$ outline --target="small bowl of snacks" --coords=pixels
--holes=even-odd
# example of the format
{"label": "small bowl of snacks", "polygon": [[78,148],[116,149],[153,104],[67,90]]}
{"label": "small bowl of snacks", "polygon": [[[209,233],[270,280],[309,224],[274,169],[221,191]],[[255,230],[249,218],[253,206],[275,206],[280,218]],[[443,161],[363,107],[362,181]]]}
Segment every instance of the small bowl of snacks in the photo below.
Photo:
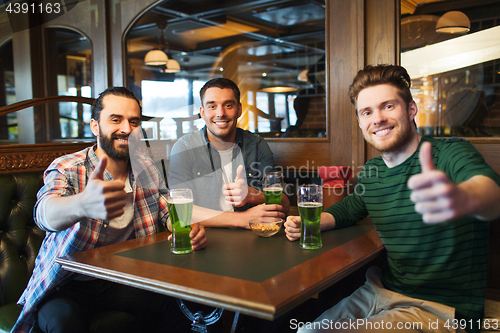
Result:
{"label": "small bowl of snacks", "polygon": [[258,235],[262,237],[270,237],[278,233],[282,226],[284,221],[283,219],[275,217],[259,217],[257,218],[253,218],[249,220],[249,225],[251,230]]}

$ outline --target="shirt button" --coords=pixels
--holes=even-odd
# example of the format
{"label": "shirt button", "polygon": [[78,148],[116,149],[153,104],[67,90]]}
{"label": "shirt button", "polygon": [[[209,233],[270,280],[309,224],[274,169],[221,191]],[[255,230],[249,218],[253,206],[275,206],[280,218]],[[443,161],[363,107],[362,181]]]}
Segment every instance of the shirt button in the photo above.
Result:
{"label": "shirt button", "polygon": [[109,226],[106,224],[105,223],[104,228],[107,228]]}

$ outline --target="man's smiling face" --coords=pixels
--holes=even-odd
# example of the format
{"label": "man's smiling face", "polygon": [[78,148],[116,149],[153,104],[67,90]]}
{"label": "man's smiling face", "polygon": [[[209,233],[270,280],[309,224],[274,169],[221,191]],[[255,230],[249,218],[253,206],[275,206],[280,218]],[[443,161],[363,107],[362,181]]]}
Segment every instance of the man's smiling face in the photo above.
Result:
{"label": "man's smiling face", "polygon": [[134,99],[112,95],[107,95],[102,99],[103,108],[100,113],[99,120],[91,119],[91,127],[92,131],[98,138],[98,147],[110,158],[115,160],[126,161],[129,159],[129,141],[132,131],[139,128],[141,124],[141,120],[140,107]]}
{"label": "man's smiling face", "polygon": [[414,134],[412,130],[412,123],[417,111],[416,104],[412,101],[408,107],[401,97],[399,96],[397,88],[389,84],[383,84],[363,89],[359,94],[356,103],[359,125],[367,142],[371,144],[374,148],[383,153],[389,153],[404,150],[412,138]]}
{"label": "man's smiling face", "polygon": [[226,88],[222,89],[215,87],[213,87],[206,90],[200,110],[201,117],[204,119],[206,124],[208,137],[211,142],[234,142],[235,140],[237,121],[241,113],[241,106],[240,102],[236,100],[232,89]]}

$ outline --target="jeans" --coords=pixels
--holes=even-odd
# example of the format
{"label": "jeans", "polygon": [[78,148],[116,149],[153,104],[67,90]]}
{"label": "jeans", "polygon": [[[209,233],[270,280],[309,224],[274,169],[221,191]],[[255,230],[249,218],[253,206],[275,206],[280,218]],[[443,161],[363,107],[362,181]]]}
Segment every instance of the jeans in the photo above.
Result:
{"label": "jeans", "polygon": [[66,333],[73,332],[77,333],[98,332],[112,333],[117,332],[123,333],[128,332],[190,332],[190,322],[182,313],[176,303],[175,299],[167,296],[99,279],[87,281],[81,281],[73,280],[46,296],[38,306],[37,317],[38,326],[43,332],[50,333],[62,332]]}
{"label": "jeans", "polygon": [[370,267],[366,274],[366,283],[352,294],[341,301],[336,305],[325,312],[312,323],[307,323],[298,330],[299,333],[328,332],[338,332],[377,333],[385,332],[422,333],[444,332],[451,333],[465,333],[464,330],[449,329],[445,326],[446,322],[454,318],[455,309],[445,305],[429,301],[409,297],[389,290],[384,287],[380,277],[380,267]]}

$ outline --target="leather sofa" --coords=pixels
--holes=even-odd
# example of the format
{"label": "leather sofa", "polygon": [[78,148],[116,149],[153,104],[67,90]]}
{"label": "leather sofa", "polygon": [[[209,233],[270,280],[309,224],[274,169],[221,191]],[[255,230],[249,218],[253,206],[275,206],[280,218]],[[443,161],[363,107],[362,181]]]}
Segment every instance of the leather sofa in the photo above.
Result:
{"label": "leather sofa", "polygon": [[[30,172],[0,174],[0,333],[9,332],[17,319],[22,308],[16,304],[27,284],[34,268],[35,260],[44,237],[45,233],[36,226],[33,219],[33,211],[36,200],[36,194],[43,184],[43,171],[34,171]],[[118,311],[107,311],[91,319],[91,333],[109,332],[109,327],[114,323],[121,322],[124,318],[122,313]],[[34,327],[29,333],[37,333],[41,332],[38,327]]]}
{"label": "leather sofa", "polygon": [[9,332],[16,320],[21,310],[16,303],[25,288],[33,270],[37,254],[45,234],[35,224],[33,218],[33,209],[36,202],[36,195],[43,182],[41,171],[5,174],[0,175],[0,297],[0,332]]}

